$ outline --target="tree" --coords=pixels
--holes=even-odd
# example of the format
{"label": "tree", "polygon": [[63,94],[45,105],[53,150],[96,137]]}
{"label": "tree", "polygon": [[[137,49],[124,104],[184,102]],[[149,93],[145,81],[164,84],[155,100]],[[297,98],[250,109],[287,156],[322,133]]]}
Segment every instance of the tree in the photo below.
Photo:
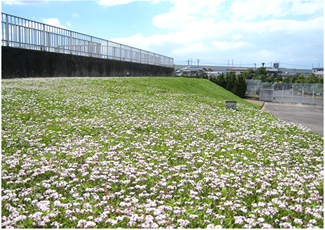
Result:
{"label": "tree", "polygon": [[210,81],[216,84],[218,83],[216,81],[217,77],[213,75],[211,76],[210,77]]}
{"label": "tree", "polygon": [[293,74],[295,75],[292,75],[290,84],[291,83],[298,83],[296,82],[299,76],[298,74]]}
{"label": "tree", "polygon": [[276,82],[281,83],[284,81],[283,77],[279,75],[278,75],[275,80]]}
{"label": "tree", "polygon": [[297,79],[296,78],[295,83],[299,83],[303,84],[306,83],[305,78],[303,74],[299,75]]}
{"label": "tree", "polygon": [[259,67],[258,69],[257,67],[256,74],[259,75],[263,75],[267,76],[268,74],[268,69],[267,71],[266,67]]}
{"label": "tree", "polygon": [[225,74],[223,73],[221,74],[219,74],[216,79],[216,84],[217,84],[222,87],[225,88],[226,88],[226,83]]}
{"label": "tree", "polygon": [[274,83],[275,81],[275,77],[272,75],[268,76],[266,78],[267,83],[268,82],[270,82]]}
{"label": "tree", "polygon": [[228,74],[227,72],[226,77],[227,75],[226,80],[226,90],[227,90],[231,92],[233,92],[234,84],[235,86],[236,76],[233,74]]}
{"label": "tree", "polygon": [[290,76],[285,76],[283,80],[283,83],[292,83],[291,80]]}
{"label": "tree", "polygon": [[266,79],[266,75],[256,75],[252,78],[255,80],[261,80],[262,82],[266,82],[267,80]]}
{"label": "tree", "polygon": [[323,79],[323,77],[319,77],[318,80],[317,84],[318,83],[319,84],[323,84],[324,77]]}
{"label": "tree", "polygon": [[246,79],[252,79],[255,75],[255,70],[254,72],[253,68],[248,68],[247,70],[242,73],[243,77]]}
{"label": "tree", "polygon": [[316,75],[313,73],[312,73],[305,79],[306,81],[306,83],[310,84],[314,84],[318,83],[318,79]]}
{"label": "tree", "polygon": [[245,95],[247,89],[247,85],[245,77],[244,77],[242,73],[241,75],[237,76],[237,78],[236,78],[234,86],[232,91],[233,91],[234,94],[242,98],[246,96]]}

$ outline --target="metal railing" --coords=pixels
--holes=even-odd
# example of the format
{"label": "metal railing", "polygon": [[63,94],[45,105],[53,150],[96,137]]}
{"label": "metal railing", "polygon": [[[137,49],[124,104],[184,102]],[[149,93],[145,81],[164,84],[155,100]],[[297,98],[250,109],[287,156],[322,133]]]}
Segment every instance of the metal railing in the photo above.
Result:
{"label": "metal railing", "polygon": [[2,28],[2,46],[6,46],[44,51],[62,53],[108,59],[133,62],[156,65],[162,66],[173,67],[174,63],[174,59],[169,57],[125,45],[76,32],[42,23],[3,13],[2,14],[1,22]]}

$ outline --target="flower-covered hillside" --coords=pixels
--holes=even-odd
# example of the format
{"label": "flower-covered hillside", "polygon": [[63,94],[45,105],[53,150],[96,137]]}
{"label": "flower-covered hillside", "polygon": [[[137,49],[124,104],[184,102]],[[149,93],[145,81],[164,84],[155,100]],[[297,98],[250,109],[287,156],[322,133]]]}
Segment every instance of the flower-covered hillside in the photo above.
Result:
{"label": "flower-covered hillside", "polygon": [[[229,95],[219,87],[205,80],[173,78],[53,78],[47,79],[2,80],[2,217],[2,228],[56,228],[160,228],[212,228],[216,227],[229,228],[292,228],[323,227],[323,139],[302,126],[278,120],[273,115],[256,109],[238,99],[237,111],[226,109],[221,95]],[[201,81],[210,89],[200,91]],[[191,88],[190,93],[186,93],[186,83]],[[183,85],[177,92],[177,84]],[[196,82],[197,88],[191,87]]]}

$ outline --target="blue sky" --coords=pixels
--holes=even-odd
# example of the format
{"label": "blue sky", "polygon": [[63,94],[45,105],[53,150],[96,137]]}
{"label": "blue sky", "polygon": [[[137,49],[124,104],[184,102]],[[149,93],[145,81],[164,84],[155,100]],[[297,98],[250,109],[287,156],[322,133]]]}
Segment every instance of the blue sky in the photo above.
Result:
{"label": "blue sky", "polygon": [[306,1],[292,0],[274,0],[270,1],[256,0],[133,0],[59,1],[36,0],[32,1],[2,0],[1,4],[2,12],[29,19],[63,27],[67,29],[151,51],[174,58],[174,64],[188,64],[187,60],[192,58],[194,65],[199,58],[201,65],[222,65],[253,66],[255,62],[258,67],[264,61],[268,67],[275,62],[280,62],[280,67],[295,68],[307,68],[323,66],[324,44],[323,46],[324,31],[323,27],[324,15],[323,0]]}

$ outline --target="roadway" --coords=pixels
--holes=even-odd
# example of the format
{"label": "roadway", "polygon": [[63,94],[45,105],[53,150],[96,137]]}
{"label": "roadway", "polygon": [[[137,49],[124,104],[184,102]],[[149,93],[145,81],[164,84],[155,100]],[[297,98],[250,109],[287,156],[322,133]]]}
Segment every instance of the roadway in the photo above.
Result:
{"label": "roadway", "polygon": [[276,116],[278,118],[282,120],[299,124],[311,129],[314,132],[322,136],[324,131],[323,128],[323,120],[324,122],[323,113],[323,105],[313,105],[291,104],[286,104],[266,102],[263,107],[262,110],[269,112]]}

